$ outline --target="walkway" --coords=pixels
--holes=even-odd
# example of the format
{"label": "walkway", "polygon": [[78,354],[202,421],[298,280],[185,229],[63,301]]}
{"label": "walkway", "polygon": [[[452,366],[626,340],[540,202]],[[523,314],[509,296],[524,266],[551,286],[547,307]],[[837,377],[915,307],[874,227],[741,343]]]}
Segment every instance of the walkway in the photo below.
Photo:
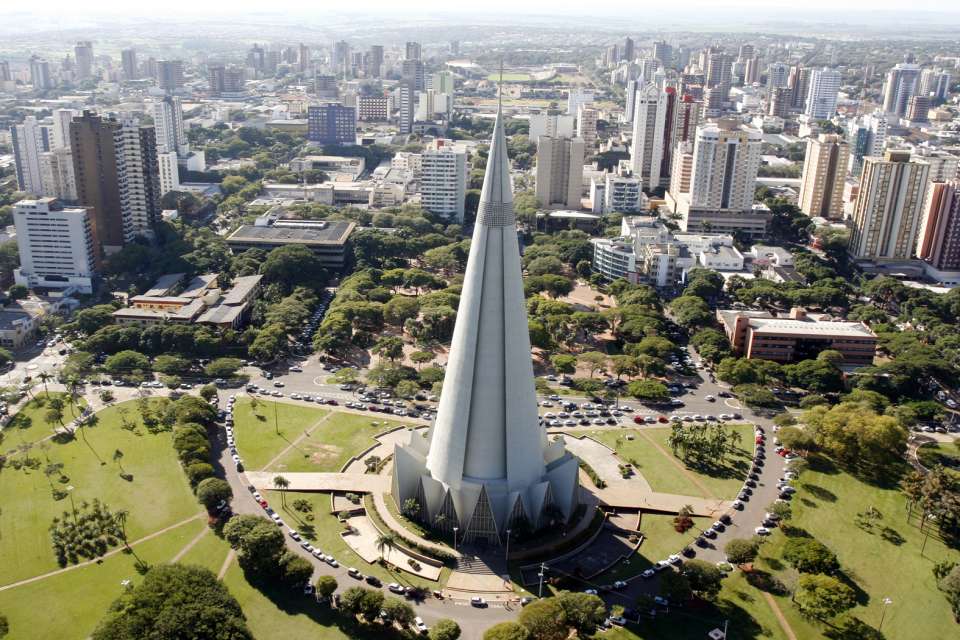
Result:
{"label": "walkway", "polygon": [[259,471],[265,471],[282,458],[292,449],[296,447],[301,441],[311,436],[313,431],[319,426],[331,418],[335,413],[329,412],[308,428],[299,436],[272,459],[263,466]]}
{"label": "walkway", "polygon": [[98,563],[104,559],[126,551],[127,547],[133,547],[162,535],[183,525],[198,519],[207,514],[200,513],[129,543],[128,545],[119,547],[96,558],[86,561],[68,566],[58,570],[53,571],[5,585],[0,586],[0,591],[4,591],[52,577],[83,567]]}
{"label": "walkway", "polygon": [[776,601],[769,592],[763,592],[764,599],[773,612],[780,626],[789,640],[797,640],[797,637],[783,614]]}

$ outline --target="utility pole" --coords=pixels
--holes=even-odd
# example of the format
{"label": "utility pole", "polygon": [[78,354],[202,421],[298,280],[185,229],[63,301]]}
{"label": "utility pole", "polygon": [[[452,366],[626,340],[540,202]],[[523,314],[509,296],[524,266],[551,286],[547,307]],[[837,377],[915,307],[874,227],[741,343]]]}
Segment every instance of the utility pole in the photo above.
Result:
{"label": "utility pole", "polygon": [[543,580],[545,573],[546,568],[545,563],[541,563],[539,574],[538,572],[539,581],[538,598],[542,598],[542,594]]}
{"label": "utility pole", "polygon": [[506,532],[506,542],[505,561],[508,563],[509,550],[510,540],[511,529],[507,529]]}
{"label": "utility pole", "polygon": [[881,619],[877,628],[878,632],[882,629],[882,625],[884,621],[885,613],[887,606],[893,602],[891,598],[885,597],[882,602],[883,604],[882,610]]}

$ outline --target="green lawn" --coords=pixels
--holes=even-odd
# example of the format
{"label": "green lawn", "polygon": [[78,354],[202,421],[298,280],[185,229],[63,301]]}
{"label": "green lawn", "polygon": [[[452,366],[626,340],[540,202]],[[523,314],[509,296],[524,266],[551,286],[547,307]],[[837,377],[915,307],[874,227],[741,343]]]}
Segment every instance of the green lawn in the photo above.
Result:
{"label": "green lawn", "polygon": [[308,429],[328,414],[328,410],[290,403],[268,401],[258,398],[254,409],[250,398],[244,397],[237,400],[234,410],[234,430],[238,451],[249,470],[260,470],[298,438]]}
{"label": "green lawn", "polygon": [[[71,409],[66,393],[55,392],[46,393],[41,390],[35,394],[34,399],[29,400],[12,418],[9,424],[3,428],[4,439],[0,447],[0,451],[9,452],[23,444],[36,442],[53,435],[53,426],[45,420],[45,415],[47,410],[46,399],[57,397],[63,399],[65,404],[63,420],[66,425],[75,417],[74,412],[79,416],[79,410],[75,408]],[[81,407],[87,404],[81,399],[78,403]],[[53,423],[59,428],[59,423]]]}
{"label": "green lawn", "polygon": [[[334,412],[331,416],[269,468],[270,471],[307,472],[338,472],[350,458],[375,444],[374,437],[401,424],[400,422],[384,420],[376,414],[365,415],[342,412]],[[239,440],[241,454],[245,454],[243,441]]]}
{"label": "green lawn", "polygon": [[[79,640],[89,637],[109,605],[121,592],[121,581],[129,579],[136,583],[141,579],[134,568],[135,556],[119,552],[100,563],[78,568],[46,579],[0,592],[0,611],[9,618],[11,631],[6,640],[31,640],[43,638],[56,638],[60,640]],[[207,525],[204,521],[196,520],[134,547],[137,557],[151,564],[168,562]]]}
{"label": "green lawn", "polygon": [[[74,486],[73,499],[76,505],[98,498],[113,511],[125,509],[130,513],[126,528],[129,539],[134,540],[197,514],[200,510],[173,451],[170,433],[149,434],[140,424],[135,402],[129,402],[99,411],[99,425],[86,428],[76,439],[62,445],[50,440],[48,448],[34,447],[29,456],[39,459],[39,470],[15,469],[9,460],[0,474],[0,495],[4,496],[0,513],[0,585],[35,576],[59,568],[50,544],[48,529],[53,518],[71,509],[70,498],[54,501],[50,482],[63,488]],[[55,477],[49,481],[42,471],[47,462],[62,463],[67,481],[62,484]],[[118,465],[111,460],[117,448],[123,452],[122,464],[124,471],[133,477],[129,481],[122,479]],[[135,433],[121,428],[120,413],[123,409],[128,411],[128,419],[138,425]]]}
{"label": "green lawn", "polygon": [[[733,427],[741,434],[742,442],[736,452],[730,456],[724,465],[701,469],[691,468],[678,458],[674,458],[667,441],[670,434],[670,428],[644,428],[643,433],[652,438],[668,455],[663,454],[635,429],[623,430],[606,430],[590,432],[594,438],[617,450],[618,456],[625,461],[634,461],[638,470],[650,484],[654,491],[685,495],[731,499],[737,494],[747,473],[752,456],[753,430],[749,424],[738,424]],[[705,491],[679,470],[673,460],[679,460],[687,469],[709,492]],[[627,434],[635,436],[633,440],[626,440]]]}
{"label": "green lawn", "polygon": [[220,570],[225,559],[230,549],[229,543],[210,530],[185,554],[178,560],[182,564],[190,564],[202,566],[217,574]]}
{"label": "green lawn", "polygon": [[960,440],[956,440],[952,443],[939,443],[923,446],[917,449],[917,454],[919,459],[922,464],[929,468],[938,465],[960,470]]}
{"label": "green lawn", "polygon": [[[902,493],[895,489],[880,488],[863,482],[826,464],[819,464],[801,476],[797,496],[793,501],[794,525],[804,529],[836,552],[845,575],[864,592],[860,604],[851,613],[874,627],[880,621],[883,598],[888,597],[893,600],[886,613],[882,632],[889,638],[940,638],[955,637],[957,630],[946,600],[936,587],[931,568],[936,562],[960,557],[957,551],[949,549],[931,534],[921,557],[924,536],[919,530],[916,518],[908,522],[906,502]],[[759,567],[773,574],[789,587],[796,583],[797,574],[777,559],[787,538],[778,530],[763,549]],[[785,597],[779,598],[780,606],[799,636],[806,638],[821,637],[821,626],[808,623]],[[883,517],[867,531],[856,525],[856,516],[870,507],[878,509]]]}
{"label": "green lawn", "polygon": [[637,575],[659,560],[666,559],[669,555],[677,553],[686,546],[692,544],[700,530],[710,525],[711,519],[699,517],[693,518],[695,526],[686,533],[680,534],[673,528],[673,515],[644,514],[639,526],[644,538],[636,553],[627,561],[620,563],[608,571],[593,580],[598,583],[607,583]]}
{"label": "green lawn", "polygon": [[[288,526],[292,526],[326,554],[333,555],[342,566],[355,567],[365,574],[373,574],[385,582],[396,582],[423,586],[432,589],[438,588],[438,582],[421,579],[406,572],[391,573],[379,565],[371,565],[354,553],[340,535],[343,525],[330,512],[330,496],[326,493],[301,493],[287,492],[286,508],[282,508],[279,492],[269,491],[265,496],[267,500],[282,516]],[[309,521],[304,514],[294,510],[291,505],[295,499],[307,499],[313,506],[314,521]],[[439,586],[445,584],[449,572],[445,568],[440,577]]]}

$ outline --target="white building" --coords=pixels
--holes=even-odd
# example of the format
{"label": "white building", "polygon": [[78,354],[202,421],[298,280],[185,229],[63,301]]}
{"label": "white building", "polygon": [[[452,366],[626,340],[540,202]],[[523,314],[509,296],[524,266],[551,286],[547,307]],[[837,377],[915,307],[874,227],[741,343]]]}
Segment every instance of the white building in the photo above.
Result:
{"label": "white building", "polygon": [[543,207],[577,210],[581,208],[581,195],[583,180],[584,143],[582,139],[553,138],[542,136],[538,140],[538,148],[536,160],[536,190],[537,198]]}
{"label": "white building", "polygon": [[566,114],[574,116],[578,113],[579,109],[582,105],[588,105],[594,103],[594,94],[593,90],[582,88],[584,87],[577,87],[569,90]]}
{"label": "white building", "polygon": [[577,136],[583,139],[588,149],[592,149],[595,145],[597,140],[597,132],[598,110],[582,105],[578,111],[577,120]]}
{"label": "white building", "polygon": [[53,133],[52,140],[50,145],[51,149],[62,149],[70,146],[70,123],[75,116],[79,115],[78,110],[68,109],[55,109],[52,114],[53,126]]}
{"label": "white building", "polygon": [[14,204],[14,219],[21,266],[14,272],[16,282],[30,288],[73,289],[81,293],[93,293],[94,253],[92,230],[87,210],[83,208],[64,208],[53,197],[35,200],[24,200]]}
{"label": "white building", "polygon": [[633,173],[640,178],[650,191],[660,186],[667,112],[667,93],[653,84],[647,84],[637,90],[634,102],[633,136],[632,140],[631,159]]}
{"label": "white building", "polygon": [[27,116],[22,124],[10,127],[19,190],[28,193],[39,196],[43,194],[42,173],[40,163],[40,155],[49,148],[49,141],[46,134],[34,116]]}
{"label": "white building", "polygon": [[170,151],[168,152],[158,152],[157,156],[159,173],[160,187],[160,193],[161,197],[171,191],[179,191],[180,185],[178,167],[178,157],[176,151]]}
{"label": "white building", "polygon": [[841,85],[842,77],[839,71],[825,68],[812,70],[806,102],[805,114],[814,120],[830,120],[836,113],[839,90]]}
{"label": "white building", "polygon": [[185,155],[188,151],[188,143],[184,127],[181,101],[179,97],[167,96],[150,104],[150,113],[154,121],[158,155],[170,152],[175,152],[179,155]]}
{"label": "white building", "polygon": [[512,194],[512,186],[502,114],[497,114],[489,156],[436,420],[428,433],[411,432],[408,442],[394,447],[392,494],[397,505],[413,498],[419,506],[418,518],[448,532],[455,526],[463,543],[502,545],[507,530],[522,525],[533,531],[562,525],[571,518],[579,502],[578,460],[565,450],[563,438],[550,439],[540,426]]}
{"label": "white building", "polygon": [[463,222],[467,179],[466,149],[461,145],[455,145],[448,140],[437,140],[421,156],[420,188],[422,209],[431,213],[442,216],[450,221]]}
{"label": "white building", "polygon": [[41,178],[43,187],[41,194],[47,197],[56,198],[60,200],[73,201],[77,200],[77,190],[72,157],[70,147],[58,147],[50,151],[42,153],[40,157]]}
{"label": "white building", "polygon": [[528,138],[532,141],[536,141],[542,136],[558,138],[570,138],[574,137],[574,116],[570,115],[531,114],[529,118],[529,127]]}
{"label": "white building", "polygon": [[617,172],[609,172],[604,175],[604,205],[601,213],[639,213],[647,207],[647,199],[643,192],[641,179],[633,174],[627,166],[625,161],[619,163]]}

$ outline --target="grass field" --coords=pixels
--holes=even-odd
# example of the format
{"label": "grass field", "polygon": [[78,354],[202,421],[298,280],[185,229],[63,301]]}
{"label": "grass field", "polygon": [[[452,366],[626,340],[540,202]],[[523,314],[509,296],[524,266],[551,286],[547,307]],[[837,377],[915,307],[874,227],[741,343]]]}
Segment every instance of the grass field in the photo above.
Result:
{"label": "grass field", "polygon": [[[504,73],[502,79],[506,82],[526,82],[532,79],[531,75],[527,73]],[[487,80],[495,82],[500,80],[500,76],[499,72],[495,72],[488,75]]]}
{"label": "grass field", "polygon": [[[367,415],[334,411],[310,435],[299,442],[282,457],[269,467],[269,471],[310,472],[339,471],[350,458],[373,445],[375,436],[402,423],[384,420],[375,414]],[[240,453],[246,455],[241,440]]]}
{"label": "grass field", "polygon": [[692,543],[701,529],[710,525],[710,518],[694,517],[695,527],[686,533],[678,533],[673,526],[673,515],[644,514],[640,524],[640,530],[644,538],[636,553],[627,561],[618,564],[593,580],[598,583],[608,583],[640,574],[657,561],[666,559],[669,555],[678,553],[684,547]]}
{"label": "grass field", "polygon": [[[122,591],[121,581],[129,579],[136,583],[141,579],[134,567],[137,558],[124,552],[105,558],[102,563],[82,567],[35,582],[0,592],[0,610],[8,617],[11,629],[7,640],[33,640],[43,638],[56,638],[60,640],[79,640],[89,637],[109,605]],[[197,519],[134,547],[137,557],[151,564],[168,562],[207,525],[203,519]]]}
{"label": "grass field", "polygon": [[[895,488],[878,488],[839,471],[828,463],[815,465],[802,475],[797,497],[793,501],[794,525],[803,529],[837,553],[844,575],[860,589],[860,603],[851,613],[874,627],[880,620],[883,599],[889,597],[894,602],[887,608],[882,632],[890,639],[955,637],[957,630],[946,600],[935,585],[932,568],[936,562],[958,558],[958,550],[948,548],[932,534],[929,538],[922,556],[920,552],[924,539],[916,517],[908,522],[905,497]],[[786,539],[782,532],[778,531],[763,548],[759,567],[772,573],[789,587],[795,584],[798,575],[778,559]],[[822,637],[823,628],[804,619],[785,596],[779,598],[781,608],[800,638]],[[857,514],[871,507],[880,511],[882,518],[867,530],[857,525]]]}
{"label": "grass field", "polygon": [[234,432],[238,450],[248,470],[260,470],[303,434],[305,430],[311,427],[328,414],[327,410],[292,403],[267,401],[258,398],[255,408],[250,398],[238,398],[234,410]]}
{"label": "grass field", "polygon": [[[722,498],[731,498],[737,494],[747,473],[752,455],[753,431],[751,425],[739,424],[733,427],[741,434],[742,441],[735,453],[730,456],[724,465],[700,469],[692,468],[678,458],[674,457],[667,442],[670,434],[670,428],[644,428],[641,433],[635,429],[615,431],[609,430],[590,432],[594,438],[617,450],[619,457],[625,461],[634,461],[637,469],[650,484],[654,491],[685,495]],[[693,481],[676,466],[678,461],[698,482]],[[663,451],[657,450],[646,436],[656,442]],[[634,435],[634,440],[627,440],[626,435]]]}
{"label": "grass field", "polygon": [[[66,425],[75,417],[72,410],[66,393],[52,392],[48,394],[42,391],[35,393],[34,399],[29,400],[12,418],[9,424],[3,428],[4,439],[0,447],[0,451],[9,452],[24,444],[37,442],[54,434],[53,425],[60,427],[59,423],[50,424],[44,419],[47,408],[46,402],[48,398],[61,398],[64,402],[64,413],[63,420]],[[87,404],[82,399],[77,402],[81,407]]]}
{"label": "grass field", "polygon": [[949,468],[960,470],[960,440],[956,440],[952,443],[939,443],[923,446],[917,449],[917,455],[921,463],[928,468],[938,465],[942,465]]}
{"label": "grass field", "polygon": [[[130,512],[126,527],[128,539],[134,540],[197,514],[200,510],[173,451],[170,433],[150,434],[141,427],[135,402],[130,402],[108,408],[98,413],[98,426],[84,428],[77,439],[61,444],[49,440],[49,447],[35,446],[29,455],[39,460],[39,469],[15,469],[9,460],[0,474],[0,495],[4,496],[0,513],[0,586],[59,568],[50,544],[48,529],[53,518],[71,509],[70,497],[58,501],[53,498],[51,484],[62,489],[73,486],[72,498],[78,509],[83,502],[98,498],[114,512],[124,509]],[[63,464],[64,483],[56,477],[48,479],[42,471],[47,464]],[[120,467],[112,459],[117,449],[123,452],[122,465],[130,480],[120,478]],[[120,416],[126,410],[129,421],[138,426],[134,431],[122,429]]]}

